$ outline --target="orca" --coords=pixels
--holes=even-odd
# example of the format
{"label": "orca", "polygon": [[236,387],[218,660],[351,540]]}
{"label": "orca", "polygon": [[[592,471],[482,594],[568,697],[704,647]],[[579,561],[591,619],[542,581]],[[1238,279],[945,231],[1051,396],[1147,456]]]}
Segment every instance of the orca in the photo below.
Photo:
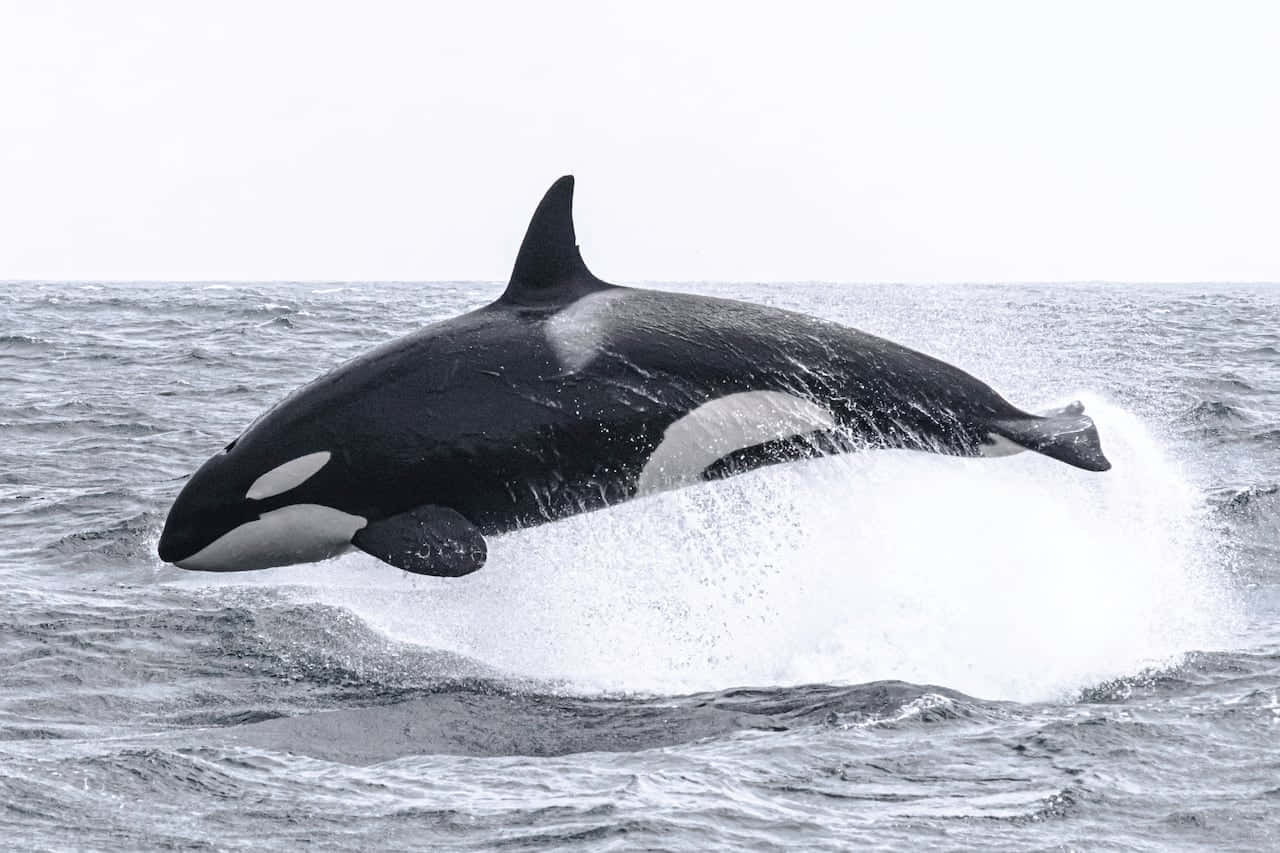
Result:
{"label": "orca", "polygon": [[160,559],[190,570],[239,571],[327,559],[354,547],[408,572],[455,578],[478,570],[487,559],[486,537],[767,465],[849,451],[899,447],[975,458],[1031,450],[1090,472],[1110,469],[1093,422],[1078,403],[1041,416],[1018,409],[977,378],[936,358],[833,322],[741,301],[619,286],[601,281],[586,268],[577,245],[572,217],[573,177],[565,176],[549,189],[533,215],[505,291],[491,304],[376,348],[290,394],[195,472],[175,499],[158,544]]}

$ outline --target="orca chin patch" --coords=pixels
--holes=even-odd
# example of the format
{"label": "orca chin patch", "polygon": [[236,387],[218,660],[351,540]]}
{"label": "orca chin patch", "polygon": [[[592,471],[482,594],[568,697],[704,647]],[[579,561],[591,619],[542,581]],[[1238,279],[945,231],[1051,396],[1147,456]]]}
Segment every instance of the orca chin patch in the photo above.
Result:
{"label": "orca chin patch", "polygon": [[314,504],[296,504],[262,514],[260,518],[237,526],[191,556],[174,563],[180,568],[201,571],[247,571],[305,562],[313,562],[337,556],[348,548],[355,533],[366,526],[367,519],[326,506]]}

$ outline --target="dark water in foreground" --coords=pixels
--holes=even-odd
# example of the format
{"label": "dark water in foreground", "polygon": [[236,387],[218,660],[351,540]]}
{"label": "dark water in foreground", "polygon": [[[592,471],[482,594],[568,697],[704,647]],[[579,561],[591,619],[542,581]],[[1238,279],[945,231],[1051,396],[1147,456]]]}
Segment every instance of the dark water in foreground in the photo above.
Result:
{"label": "dark water in foreground", "polygon": [[60,283],[0,285],[0,846],[16,849],[527,849],[556,846],[590,849],[1276,849],[1280,839],[1280,289],[1268,286],[870,287],[723,284],[682,287],[822,314],[925,350],[964,367],[1028,409],[1082,397],[1097,420],[1114,470],[1095,476],[1032,455],[977,461],[888,452],[784,466],[494,540],[485,569],[461,581],[410,577],[363,556],[242,576],[186,575],[153,555],[164,512],[186,474],[290,389],[375,344],[494,298],[497,285],[104,285]]}

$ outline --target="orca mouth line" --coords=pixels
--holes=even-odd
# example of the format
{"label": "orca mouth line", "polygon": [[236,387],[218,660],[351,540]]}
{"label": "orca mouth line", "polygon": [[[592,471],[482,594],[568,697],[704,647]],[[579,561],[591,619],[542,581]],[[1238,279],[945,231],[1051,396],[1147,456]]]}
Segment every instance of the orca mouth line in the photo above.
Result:
{"label": "orca mouth line", "polygon": [[199,548],[191,545],[187,542],[178,541],[178,537],[162,533],[157,549],[159,558],[166,563],[177,564],[198,552]]}
{"label": "orca mouth line", "polygon": [[260,516],[258,512],[215,512],[196,515],[171,511],[162,530],[157,547],[158,556],[162,561],[176,565],[190,559],[242,525],[259,520]]}
{"label": "orca mouth line", "polygon": [[157,548],[159,558],[164,562],[177,565],[195,555],[212,543],[217,537],[210,538],[205,536],[175,533],[168,524],[162,532]]}

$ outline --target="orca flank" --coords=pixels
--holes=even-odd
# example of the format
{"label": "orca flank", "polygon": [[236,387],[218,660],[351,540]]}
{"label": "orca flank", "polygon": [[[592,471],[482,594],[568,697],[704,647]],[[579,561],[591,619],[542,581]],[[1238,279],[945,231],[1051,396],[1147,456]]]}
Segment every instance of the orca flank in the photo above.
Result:
{"label": "orca flank", "polygon": [[1091,472],[1109,469],[1095,426],[1079,403],[1043,416],[1021,411],[979,380],[952,365],[886,340],[806,315],[731,300],[617,286],[601,281],[587,269],[576,242],[572,217],[573,177],[553,183],[534,213],[504,294],[491,304],[384,345],[311,382],[268,411],[189,479],[169,512],[159,544],[160,559],[194,570],[239,571],[326,559],[354,547],[409,572],[455,578],[481,568],[488,554],[485,537],[768,465],[832,453],[900,447],[976,458],[1029,450]]}

